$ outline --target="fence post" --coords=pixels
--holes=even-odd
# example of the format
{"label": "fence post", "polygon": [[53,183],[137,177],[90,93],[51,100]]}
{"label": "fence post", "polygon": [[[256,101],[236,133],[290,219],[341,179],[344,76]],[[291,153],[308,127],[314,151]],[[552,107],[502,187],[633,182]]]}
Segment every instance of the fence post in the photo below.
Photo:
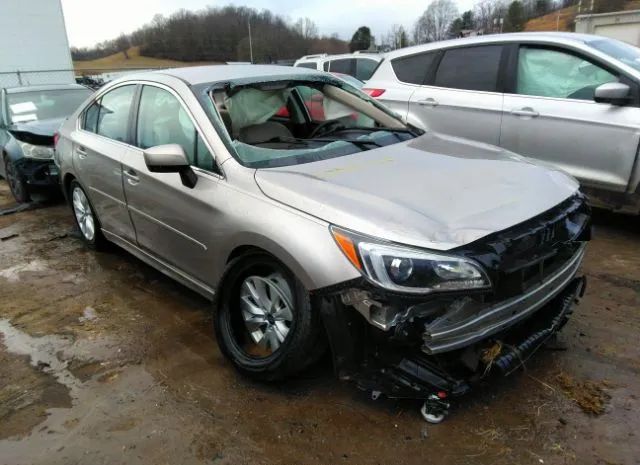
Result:
{"label": "fence post", "polygon": [[21,74],[19,70],[16,71],[16,72],[18,80],[19,85],[22,86],[23,83],[22,82]]}

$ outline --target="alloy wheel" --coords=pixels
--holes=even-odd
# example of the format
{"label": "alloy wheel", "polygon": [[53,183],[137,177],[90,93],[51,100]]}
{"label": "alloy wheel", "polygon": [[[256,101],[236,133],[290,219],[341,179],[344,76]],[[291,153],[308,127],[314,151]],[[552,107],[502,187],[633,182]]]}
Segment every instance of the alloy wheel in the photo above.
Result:
{"label": "alloy wheel", "polygon": [[72,199],[73,209],[81,232],[86,240],[90,242],[94,240],[95,236],[95,223],[92,211],[88,200],[83,190],[79,187],[74,187],[72,194]]}
{"label": "alloy wheel", "polygon": [[293,299],[291,290],[287,281],[280,273],[274,273],[266,277],[253,275],[245,278],[240,287],[240,306],[245,326],[253,343],[263,350],[272,353],[278,350],[286,339],[293,321],[292,301]]}

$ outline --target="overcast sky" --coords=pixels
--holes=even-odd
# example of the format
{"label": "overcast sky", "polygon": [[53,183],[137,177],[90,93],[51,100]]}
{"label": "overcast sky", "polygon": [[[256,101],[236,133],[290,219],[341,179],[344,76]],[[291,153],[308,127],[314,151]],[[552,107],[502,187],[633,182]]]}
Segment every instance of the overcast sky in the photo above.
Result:
{"label": "overcast sky", "polygon": [[[256,0],[235,1],[197,0],[61,0],[63,8],[69,40],[72,46],[91,46],[98,42],[114,38],[123,32],[128,33],[148,22],[158,13],[167,15],[179,9],[198,10],[207,6],[242,5],[259,9],[268,9],[293,21],[300,17],[310,17],[317,25],[321,35],[337,33],[342,39],[348,39],[359,26],[368,25],[376,37],[388,32],[391,26],[395,23],[411,28],[416,19],[428,7],[429,0]],[[461,12],[471,8],[477,0],[454,0]]]}

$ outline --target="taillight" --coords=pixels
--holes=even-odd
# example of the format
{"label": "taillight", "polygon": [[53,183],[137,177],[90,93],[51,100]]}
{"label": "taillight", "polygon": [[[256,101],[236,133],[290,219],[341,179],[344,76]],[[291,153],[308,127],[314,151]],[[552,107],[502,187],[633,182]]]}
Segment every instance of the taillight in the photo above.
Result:
{"label": "taillight", "polygon": [[60,137],[60,134],[57,132],[56,131],[53,135],[53,142],[54,148],[56,147]]}
{"label": "taillight", "polygon": [[361,90],[370,96],[370,97],[375,98],[379,97],[380,96],[385,93],[386,89],[365,88],[364,88]]}

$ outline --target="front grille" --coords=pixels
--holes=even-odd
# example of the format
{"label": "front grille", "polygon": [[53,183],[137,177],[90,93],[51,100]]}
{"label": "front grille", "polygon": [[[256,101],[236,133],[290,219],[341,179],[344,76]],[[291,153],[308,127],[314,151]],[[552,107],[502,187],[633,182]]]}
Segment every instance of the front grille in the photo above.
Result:
{"label": "front grille", "polygon": [[490,235],[464,247],[463,254],[483,264],[488,271],[494,285],[494,293],[489,300],[502,300],[522,293],[543,281],[552,275],[574,256],[581,243],[590,239],[590,210],[582,196],[574,196],[548,211],[514,227]]}

